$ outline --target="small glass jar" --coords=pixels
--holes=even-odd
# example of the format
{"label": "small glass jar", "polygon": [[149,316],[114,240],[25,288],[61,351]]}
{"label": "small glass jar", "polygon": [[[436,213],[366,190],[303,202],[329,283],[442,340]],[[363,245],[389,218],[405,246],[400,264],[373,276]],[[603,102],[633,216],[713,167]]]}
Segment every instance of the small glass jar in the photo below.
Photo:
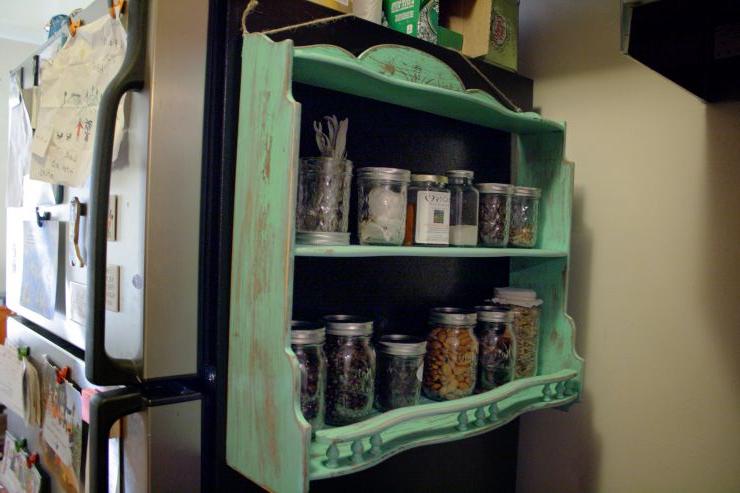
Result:
{"label": "small glass jar", "polygon": [[450,246],[477,246],[478,240],[479,192],[473,185],[474,172],[467,170],[451,170],[446,173],[449,181],[450,199]]}
{"label": "small glass jar", "polygon": [[327,334],[326,350],[327,358],[326,423],[339,426],[357,422],[367,417],[373,410],[376,361],[375,351],[371,343],[373,322],[365,318],[348,315],[331,315],[324,318]]}
{"label": "small glass jar", "polygon": [[406,335],[384,335],[377,342],[376,405],[379,410],[384,411],[418,404],[423,376],[424,356],[426,349],[426,341],[420,338]]}
{"label": "small glass jar", "polygon": [[431,330],[427,340],[427,351],[425,361],[423,384],[424,394],[431,399],[440,401],[456,399],[470,395],[474,392],[478,357],[478,342],[474,332],[477,317],[474,310],[446,307],[433,308],[428,319]]}
{"label": "small glass jar", "polygon": [[528,187],[514,187],[511,205],[511,223],[509,237],[509,246],[519,247],[533,248],[537,242],[538,220],[539,205],[541,194],[540,189]]}
{"label": "small glass jar", "polygon": [[348,233],[352,171],[352,161],[328,157],[300,158],[299,168],[296,213],[296,231],[303,232]]}
{"label": "small glass jar", "polygon": [[477,187],[480,193],[479,220],[479,226],[478,230],[480,243],[482,246],[493,247],[506,247],[509,240],[509,228],[511,204],[511,185],[495,183],[478,183]]}
{"label": "small glass jar", "polygon": [[326,373],[327,364],[323,346],[325,339],[325,328],[320,324],[301,321],[291,321],[291,347],[297,357],[301,375],[300,398],[301,410],[305,418],[311,425],[313,429],[319,429],[324,425],[325,403]]}
{"label": "small glass jar", "polygon": [[509,308],[512,315],[512,325],[517,346],[515,358],[515,379],[536,376],[538,369],[539,328],[542,300],[537,298],[535,290],[515,288],[496,288],[493,302]]}
{"label": "small glass jar", "polygon": [[408,190],[408,196],[404,245],[447,246],[449,242],[450,193],[447,189],[447,177],[438,175],[414,174],[411,178],[411,184]]}
{"label": "small glass jar", "polygon": [[407,191],[410,174],[408,170],[392,168],[370,167],[358,170],[358,229],[360,245],[401,245],[404,238],[407,201]]}
{"label": "small glass jar", "polygon": [[512,326],[512,314],[508,308],[493,306],[476,306],[478,323],[476,332],[479,342],[479,352],[477,390],[483,392],[491,390],[514,380],[515,366],[516,342]]}

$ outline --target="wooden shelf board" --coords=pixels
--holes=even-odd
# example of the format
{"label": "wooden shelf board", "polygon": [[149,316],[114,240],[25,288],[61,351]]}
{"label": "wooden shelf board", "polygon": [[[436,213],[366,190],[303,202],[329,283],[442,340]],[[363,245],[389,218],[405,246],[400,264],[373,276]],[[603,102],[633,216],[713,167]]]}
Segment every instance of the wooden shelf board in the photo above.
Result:
{"label": "wooden shelf board", "polygon": [[480,247],[451,247],[391,246],[355,245],[343,246],[324,246],[296,245],[294,255],[304,257],[388,257],[392,256],[403,257],[438,257],[471,258],[516,257],[550,258],[567,257],[567,251],[544,249],[494,248]]}

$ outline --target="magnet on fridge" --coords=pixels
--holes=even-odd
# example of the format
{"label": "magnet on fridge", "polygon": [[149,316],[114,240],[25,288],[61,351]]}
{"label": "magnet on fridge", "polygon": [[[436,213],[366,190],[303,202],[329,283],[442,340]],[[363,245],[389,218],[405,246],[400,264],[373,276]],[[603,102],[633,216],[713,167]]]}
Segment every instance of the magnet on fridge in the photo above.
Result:
{"label": "magnet on fridge", "polygon": [[30,355],[30,347],[19,347],[17,348],[18,360],[22,360],[29,357]]}
{"label": "magnet on fridge", "polygon": [[111,195],[109,199],[108,207],[107,226],[107,241],[117,241],[117,211],[118,201],[116,195]]}

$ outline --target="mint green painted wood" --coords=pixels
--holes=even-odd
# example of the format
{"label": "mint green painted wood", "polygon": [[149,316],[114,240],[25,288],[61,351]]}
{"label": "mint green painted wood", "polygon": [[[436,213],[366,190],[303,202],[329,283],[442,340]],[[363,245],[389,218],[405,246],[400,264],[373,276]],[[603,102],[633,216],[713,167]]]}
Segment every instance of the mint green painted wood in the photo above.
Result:
{"label": "mint green painted wood", "polygon": [[448,247],[404,247],[361,245],[337,246],[320,246],[296,245],[295,256],[322,257],[386,257],[390,256],[409,257],[454,257],[458,258],[522,257],[533,257],[540,258],[563,257],[569,255],[566,250],[529,249],[513,248],[472,248],[462,247],[458,248]]}
{"label": "mint green painted wood", "polygon": [[415,83],[457,91],[465,91],[465,87],[457,74],[447,65],[431,55],[415,49],[393,45],[382,45],[369,48],[357,58],[364,67],[390,77]]}

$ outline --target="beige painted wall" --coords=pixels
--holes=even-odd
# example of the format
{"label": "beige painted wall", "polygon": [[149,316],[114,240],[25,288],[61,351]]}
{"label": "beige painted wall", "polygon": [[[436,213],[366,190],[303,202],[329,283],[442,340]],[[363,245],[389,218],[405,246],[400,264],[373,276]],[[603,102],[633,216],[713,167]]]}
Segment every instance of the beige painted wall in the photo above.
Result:
{"label": "beige painted wall", "polygon": [[535,103],[547,117],[568,121],[567,156],[576,162],[576,188],[569,309],[578,324],[577,346],[586,359],[585,399],[568,412],[545,411],[522,418],[518,492],[730,493],[740,491],[740,169],[740,104],[706,105],[677,86],[619,53],[619,2],[615,0],[521,0],[521,72],[535,79]]}

